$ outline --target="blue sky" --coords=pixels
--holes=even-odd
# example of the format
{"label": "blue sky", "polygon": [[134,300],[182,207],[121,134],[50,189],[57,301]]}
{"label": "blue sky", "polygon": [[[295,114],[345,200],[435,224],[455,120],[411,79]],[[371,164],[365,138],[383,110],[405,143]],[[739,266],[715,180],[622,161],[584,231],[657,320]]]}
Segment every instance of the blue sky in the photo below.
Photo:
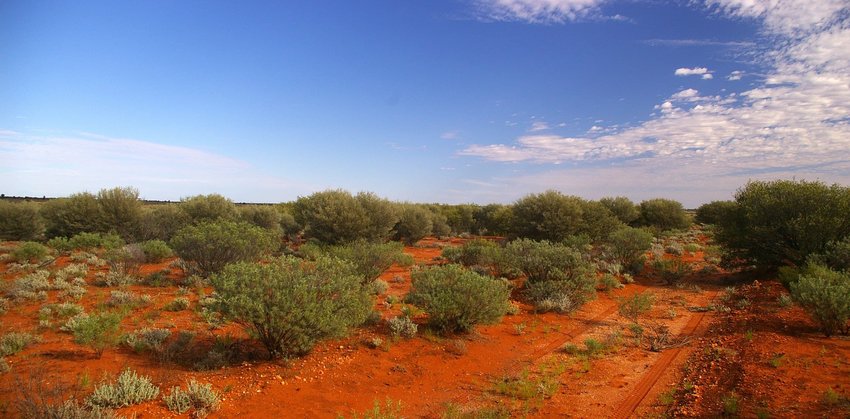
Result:
{"label": "blue sky", "polygon": [[0,190],[7,195],[60,196],[114,186],[134,186],[148,199],[173,199],[215,191],[238,201],[281,202],[327,188],[373,191],[391,199],[424,202],[511,202],[526,194],[551,189],[592,199],[623,194],[637,201],[659,196],[677,199],[692,207],[714,199],[727,199],[749,179],[800,178],[850,184],[850,8],[844,0],[795,0],[621,1],[587,0],[324,1],[4,1],[0,4]]}

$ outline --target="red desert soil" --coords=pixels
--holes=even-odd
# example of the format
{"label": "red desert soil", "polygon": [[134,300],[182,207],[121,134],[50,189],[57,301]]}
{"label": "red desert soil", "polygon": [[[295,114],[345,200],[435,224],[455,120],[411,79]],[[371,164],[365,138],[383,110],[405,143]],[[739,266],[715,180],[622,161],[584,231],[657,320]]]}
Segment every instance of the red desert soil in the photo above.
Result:
{"label": "red desert soil", "polygon": [[[104,376],[114,377],[127,366],[150,377],[167,395],[168,389],[194,378],[224,392],[222,406],[209,417],[336,417],[370,409],[375,401],[400,400],[404,417],[440,417],[449,405],[460,412],[493,407],[517,416],[552,417],[625,417],[663,414],[717,416],[719,393],[735,387],[748,414],[755,412],[755,401],[765,404],[776,415],[826,414],[840,408],[808,409],[829,386],[847,397],[847,340],[820,338],[805,314],[796,309],[776,310],[771,306],[779,292],[775,283],[759,285],[765,292],[742,290],[753,304],[746,309],[720,315],[702,310],[722,295],[727,273],[693,274],[683,287],[664,286],[649,278],[639,277],[635,283],[599,296],[571,315],[538,314],[523,304],[519,314],[504,317],[500,324],[478,327],[472,335],[442,338],[422,330],[415,339],[392,340],[384,325],[361,328],[345,339],[320,343],[308,356],[288,362],[263,360],[263,351],[235,325],[210,331],[194,311],[201,294],[212,290],[189,287],[183,291],[191,301],[191,309],[172,313],[160,309],[175,297],[176,287],[131,286],[133,293],[152,295],[152,304],[132,310],[121,326],[126,333],[146,326],[195,331],[201,352],[210,348],[215,338],[230,335],[242,353],[241,363],[200,373],[188,365],[164,362],[124,347],[106,350],[99,360],[90,349],[74,344],[70,336],[54,328],[38,330],[38,310],[42,303],[14,305],[1,318],[0,334],[13,330],[40,334],[42,341],[7,359],[12,371],[0,375],[0,416],[14,416],[14,403],[31,387],[66,389],[59,397],[83,399]],[[646,291],[655,295],[655,304],[645,321],[667,326],[674,338],[683,339],[683,345],[653,353],[637,345],[617,309],[618,299]],[[527,370],[532,380],[553,365],[560,366],[555,393],[522,400],[495,390],[497,381],[509,381]],[[403,296],[410,288],[410,269],[394,266],[381,276],[391,287],[375,301],[385,320],[400,312],[401,303],[387,304],[387,300]],[[614,342],[603,356],[582,359],[559,350],[566,342],[582,347],[587,338]],[[443,246],[463,243],[428,239],[405,249],[420,264],[434,263]],[[118,410],[121,415],[140,417],[179,417],[166,409],[161,399]],[[82,304],[90,311],[114,289],[90,286]],[[183,280],[183,273],[168,262],[141,267],[143,275],[167,269],[170,280]],[[736,352],[736,356],[706,359],[711,344]],[[679,391],[674,405],[667,398],[686,379],[698,384],[689,392]],[[784,363],[776,369],[765,365],[778,352],[785,352]],[[7,284],[21,274],[8,274],[5,262],[1,268]],[[375,349],[366,344],[376,337],[384,341]],[[67,265],[67,258],[59,258],[51,270]],[[741,343],[746,330],[753,330],[754,338]],[[701,252],[687,261],[701,263]],[[97,269],[90,269],[88,279],[90,285]],[[681,369],[690,356],[688,374]],[[56,301],[53,291],[46,303]]]}

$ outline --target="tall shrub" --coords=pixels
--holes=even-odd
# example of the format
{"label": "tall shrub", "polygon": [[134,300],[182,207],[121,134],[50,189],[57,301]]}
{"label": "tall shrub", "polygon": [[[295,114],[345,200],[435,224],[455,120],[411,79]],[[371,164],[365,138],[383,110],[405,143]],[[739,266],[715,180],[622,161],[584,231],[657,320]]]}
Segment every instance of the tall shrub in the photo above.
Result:
{"label": "tall shrub", "polygon": [[366,236],[370,226],[369,215],[357,199],[346,191],[339,189],[318,192],[306,197],[299,197],[293,208],[295,219],[304,229],[305,235],[328,244],[334,244],[351,242]]}
{"label": "tall shrub", "polygon": [[405,204],[402,209],[400,218],[395,228],[396,231],[395,235],[396,239],[401,240],[408,244],[413,244],[431,233],[433,228],[432,217],[432,213],[422,206],[410,204]]}
{"label": "tall shrub", "polygon": [[250,261],[257,260],[262,256],[277,250],[279,243],[275,238],[264,229],[244,222],[224,221],[206,221],[199,224],[183,228],[171,239],[170,246],[178,256],[187,261],[196,264],[201,273],[207,275],[220,271],[226,264],[242,261]]}
{"label": "tall shrub", "polygon": [[44,223],[39,214],[38,208],[35,204],[28,202],[16,202],[0,201],[0,240],[22,241],[35,240],[40,238],[44,231]]}
{"label": "tall shrub", "polygon": [[517,237],[558,242],[569,236],[579,234],[583,226],[583,199],[573,196],[566,196],[559,192],[550,190],[542,193],[527,195],[514,203],[512,207],[512,220],[511,233]]}
{"label": "tall shrub", "polygon": [[126,240],[131,241],[137,232],[142,213],[142,204],[139,198],[139,193],[137,189],[130,187],[118,187],[110,189],[103,189],[98,192],[97,197],[97,201],[101,211],[103,224],[99,230],[105,232],[114,231]]}
{"label": "tall shrub", "polygon": [[638,221],[640,225],[651,227],[661,230],[682,229],[686,228],[690,225],[690,221],[681,203],[677,201],[668,199],[658,198],[641,202],[639,206],[640,214]]}
{"label": "tall shrub", "polygon": [[71,194],[68,198],[51,199],[42,204],[40,213],[46,224],[46,234],[47,238],[58,237],[70,237],[82,232],[97,232],[104,224],[102,211],[96,196],[87,192]]}
{"label": "tall shrub", "polygon": [[284,256],[265,264],[242,262],[229,265],[220,273],[213,276],[211,280],[218,294],[222,310],[230,318],[243,325],[251,335],[260,340],[273,357],[299,356],[308,353],[319,339],[342,335],[349,328],[363,323],[372,307],[372,301],[366,289],[361,284],[361,278],[350,264],[336,258],[321,258],[311,262],[288,256]]}
{"label": "tall shrub", "polygon": [[210,194],[208,195],[198,195],[182,199],[179,206],[184,213],[190,218],[192,223],[199,223],[207,221],[224,220],[235,220],[239,218],[237,208],[231,200],[219,194]]}
{"label": "tall shrub", "polygon": [[716,240],[730,250],[733,256],[759,266],[775,268],[787,264],[801,266],[810,255],[827,251],[830,243],[840,241],[850,235],[850,188],[837,185],[828,186],[821,182],[778,180],[769,182],[757,181],[748,183],[735,194],[735,209],[726,212],[717,225]]}
{"label": "tall shrub", "polygon": [[619,220],[625,224],[630,224],[636,221],[640,215],[638,208],[628,197],[617,196],[619,197],[608,197],[602,198],[599,202],[611,211]]}
{"label": "tall shrub", "polygon": [[171,239],[177,231],[191,223],[191,219],[187,213],[180,208],[179,204],[157,204],[143,207],[136,236],[140,240],[160,240],[167,241]]}

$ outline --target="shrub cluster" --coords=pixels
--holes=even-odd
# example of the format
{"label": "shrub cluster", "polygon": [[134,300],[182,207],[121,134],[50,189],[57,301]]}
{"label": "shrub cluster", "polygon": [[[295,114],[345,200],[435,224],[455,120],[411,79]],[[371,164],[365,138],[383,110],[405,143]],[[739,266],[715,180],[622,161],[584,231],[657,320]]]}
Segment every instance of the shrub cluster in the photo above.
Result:
{"label": "shrub cluster", "polygon": [[173,387],[168,395],[164,396],[163,400],[170,411],[180,414],[184,413],[193,408],[196,409],[195,416],[202,417],[218,408],[221,398],[220,394],[212,389],[212,385],[208,383],[204,384],[199,383],[192,378],[187,384],[186,391],[179,387]]}
{"label": "shrub cluster", "polygon": [[224,221],[204,221],[196,225],[188,226],[180,230],[170,241],[170,246],[183,260],[195,264],[201,273],[205,275],[220,271],[226,264],[242,261],[250,261],[259,259],[263,255],[273,252],[279,247],[279,241],[265,230],[259,227],[244,222]]}
{"label": "shrub cluster", "polygon": [[25,242],[18,245],[11,253],[12,259],[19,262],[40,261],[50,254],[50,249],[42,244],[35,242]]}
{"label": "shrub cluster", "polygon": [[341,244],[363,239],[369,241],[383,241],[389,238],[400,217],[399,211],[394,204],[371,193],[360,193],[355,196],[344,190],[328,190],[315,193],[307,197],[299,197],[293,207],[293,214],[297,223],[304,227],[305,236],[330,244]]}
{"label": "shrub cluster", "polygon": [[309,259],[316,259],[324,255],[340,258],[354,265],[356,272],[360,274],[364,284],[368,283],[377,278],[394,263],[404,266],[410,266],[413,262],[413,257],[403,252],[404,246],[399,242],[373,243],[361,239],[350,243],[330,246],[317,243],[309,243],[301,246],[299,250]]}
{"label": "shrub cluster", "polygon": [[637,221],[639,225],[643,226],[652,227],[661,231],[687,228],[691,222],[681,203],[674,200],[659,198],[642,201],[639,206],[640,215]]}
{"label": "shrub cluster", "polygon": [[415,243],[431,233],[433,228],[433,214],[427,209],[421,206],[409,204],[403,204],[399,220],[395,228],[395,239],[400,240],[411,246]]}
{"label": "shrub cluster", "polygon": [[850,234],[850,188],[837,185],[828,186],[820,182],[778,180],[768,182],[754,181],[739,189],[735,196],[735,207],[727,210],[717,224],[717,241],[728,249],[733,257],[766,268],[777,268],[787,264],[802,266],[810,255],[828,252],[830,243],[840,242]]}
{"label": "shrub cluster", "polygon": [[634,273],[640,272],[643,267],[645,259],[645,254],[651,247],[653,239],[653,234],[646,230],[629,227],[623,227],[609,234],[605,244],[605,252],[611,261],[618,264],[629,272]]}
{"label": "shrub cluster", "polygon": [[157,263],[174,255],[173,250],[169,247],[167,243],[161,240],[156,239],[143,242],[139,244],[140,248],[145,256],[145,261],[149,263]]}
{"label": "shrub cluster", "polygon": [[[121,316],[117,313],[111,313],[106,312],[90,315],[79,315],[71,318],[73,323],[69,320],[70,325],[68,328],[73,334],[75,343],[81,344],[91,347],[95,352],[99,359],[102,355],[103,351],[108,348],[116,346],[120,340],[120,328]],[[119,407],[117,406],[105,406],[108,407]]]}
{"label": "shrub cluster", "polygon": [[218,274],[212,276],[211,280],[218,294],[222,312],[237,322],[244,325],[250,334],[260,340],[273,357],[303,355],[310,351],[318,339],[341,335],[350,327],[362,324],[371,310],[372,302],[367,290],[361,283],[361,277],[350,263],[334,258],[321,257],[313,261],[306,261],[285,255],[266,264],[242,262],[228,265]]}
{"label": "shrub cluster", "polygon": [[28,202],[16,202],[0,201],[0,240],[18,241],[29,240],[35,240],[41,238],[44,231],[44,224],[39,214],[38,208],[35,204]]}
{"label": "shrub cluster", "polygon": [[508,308],[509,287],[506,282],[493,279],[465,269],[459,265],[451,264],[442,266],[428,268],[413,272],[411,290],[407,297],[407,301],[423,309],[428,315],[428,325],[442,333],[469,332],[476,324],[496,322],[504,315]]}

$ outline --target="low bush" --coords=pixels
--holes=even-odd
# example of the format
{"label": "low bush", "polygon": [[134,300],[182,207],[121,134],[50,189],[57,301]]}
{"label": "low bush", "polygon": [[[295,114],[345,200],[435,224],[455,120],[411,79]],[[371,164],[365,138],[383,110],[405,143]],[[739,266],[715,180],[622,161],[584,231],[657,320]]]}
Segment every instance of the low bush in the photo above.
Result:
{"label": "low bush", "polygon": [[137,375],[137,373],[129,369],[125,369],[118,377],[114,384],[104,383],[97,387],[87,400],[87,404],[91,406],[113,408],[118,408],[132,405],[155,399],[159,393],[159,388],[152,383],[149,377]]}
{"label": "low bush", "polygon": [[174,253],[167,243],[161,240],[149,240],[139,244],[140,247],[145,256],[145,261],[149,263],[157,263],[167,258],[172,257]]}
{"label": "low bush", "polygon": [[605,251],[611,260],[619,264],[630,273],[638,273],[642,270],[645,259],[645,254],[652,246],[653,235],[646,230],[629,227],[623,227],[611,233],[608,237],[605,243]]}
{"label": "low bush", "polygon": [[670,259],[664,259],[660,258],[653,261],[652,266],[657,276],[668,285],[676,285],[692,272],[691,266],[687,263],[678,258]]}
{"label": "low bush", "polygon": [[122,338],[124,344],[131,348],[136,352],[152,352],[156,353],[161,352],[164,348],[165,341],[170,337],[171,331],[167,329],[155,328],[144,328],[135,331],[127,335]]}
{"label": "low bush", "polygon": [[413,272],[411,290],[407,297],[407,301],[422,308],[428,315],[428,325],[442,333],[465,332],[471,331],[475,324],[497,322],[508,309],[509,288],[506,282],[492,279],[467,270],[459,265],[451,264],[438,267],[433,267]]}
{"label": "low bush", "polygon": [[228,265],[218,274],[212,276],[211,281],[217,292],[222,312],[245,327],[250,334],[261,341],[272,357],[303,355],[310,351],[318,339],[342,335],[350,327],[362,324],[371,310],[373,302],[359,275],[351,264],[336,258],[321,257],[313,261],[306,261],[285,255],[266,264],[241,262]]}
{"label": "low bush", "polygon": [[300,251],[308,258],[315,259],[323,255],[340,258],[354,265],[356,270],[362,277],[362,281],[365,285],[377,278],[395,263],[405,267],[413,264],[413,257],[403,252],[404,246],[399,242],[373,243],[362,240],[358,240],[347,244],[327,246],[315,243],[309,243],[301,246]]}
{"label": "low bush", "polygon": [[651,309],[654,302],[654,296],[649,293],[639,293],[627,298],[620,299],[618,303],[619,314],[637,324],[639,316],[647,312]]}
{"label": "low bush", "polygon": [[35,240],[42,237],[44,230],[44,224],[38,212],[38,208],[35,204],[27,202],[19,203],[4,201],[0,201],[0,241],[18,241]]}
{"label": "low bush", "polygon": [[163,400],[170,411],[180,414],[184,413],[193,408],[195,409],[195,417],[202,417],[218,408],[221,398],[220,394],[213,389],[211,384],[202,384],[192,379],[187,384],[186,391],[179,387],[173,387],[168,395],[164,396]]}
{"label": "low bush", "polygon": [[547,241],[537,241],[526,239],[520,239],[509,242],[505,249],[517,262],[518,268],[527,275],[529,282],[550,281],[575,281],[586,277],[594,271],[593,265],[586,256],[579,251],[569,246],[551,243]]}
{"label": "low bush", "polygon": [[550,311],[554,311],[560,313],[568,313],[577,309],[586,302],[593,298],[595,294],[595,279],[590,275],[586,275],[567,280],[546,280],[526,283],[525,295],[532,303],[537,311],[545,312]]}
{"label": "low bush", "polygon": [[28,333],[20,332],[11,332],[0,337],[0,358],[15,354],[21,351],[30,345],[39,341],[40,341],[40,337]]}
{"label": "low bush", "polygon": [[116,346],[120,340],[120,328],[121,316],[117,313],[111,313],[105,312],[91,315],[81,315],[72,317],[66,325],[71,324],[69,328],[73,334],[75,343],[81,344],[91,347],[95,352],[98,358],[102,356],[103,351],[108,348]]}
{"label": "low bush", "polygon": [[106,249],[106,250],[119,248],[124,245],[123,239],[119,236],[115,234],[93,233],[87,232],[83,232],[73,236],[67,241],[71,249],[86,250],[92,250],[100,248]]}
{"label": "low bush", "polygon": [[834,271],[824,266],[814,265],[808,265],[805,273],[800,275],[798,280],[790,285],[792,295],[812,316],[826,336],[830,336],[839,331],[844,334],[848,333],[848,320],[850,320],[850,273]]}
{"label": "low bush", "polygon": [[42,244],[35,242],[25,242],[18,245],[11,253],[13,260],[20,262],[40,261],[50,254],[50,249]]}
{"label": "low bush", "polygon": [[387,321],[391,336],[398,337],[411,338],[416,336],[419,327],[407,316],[397,316],[392,318]]}
{"label": "low bush", "polygon": [[178,297],[173,300],[163,307],[164,310],[176,312],[181,311],[188,309],[190,302],[187,297]]}
{"label": "low bush", "polygon": [[257,260],[262,256],[278,249],[279,242],[264,229],[244,222],[222,221],[204,222],[197,225],[189,226],[182,229],[171,239],[170,246],[181,258],[196,265],[202,274],[207,275],[220,271],[225,265],[236,262]]}

